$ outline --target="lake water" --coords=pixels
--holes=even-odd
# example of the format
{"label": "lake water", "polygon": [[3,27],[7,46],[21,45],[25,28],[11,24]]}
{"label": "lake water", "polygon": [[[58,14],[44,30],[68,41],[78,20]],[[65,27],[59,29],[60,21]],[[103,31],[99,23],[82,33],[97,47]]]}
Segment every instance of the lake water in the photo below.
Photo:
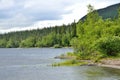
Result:
{"label": "lake water", "polygon": [[58,49],[48,48],[37,48],[31,49],[33,48],[27,49],[13,49],[15,48],[10,49],[6,49],[2,48],[4,49],[0,49],[0,80],[120,80],[120,70],[116,69],[108,68],[99,67],[91,66],[85,66],[67,67],[54,67],[50,66],[52,63],[62,61],[58,59],[54,59],[54,57],[67,52],[72,52],[73,50],[69,48],[62,48]]}

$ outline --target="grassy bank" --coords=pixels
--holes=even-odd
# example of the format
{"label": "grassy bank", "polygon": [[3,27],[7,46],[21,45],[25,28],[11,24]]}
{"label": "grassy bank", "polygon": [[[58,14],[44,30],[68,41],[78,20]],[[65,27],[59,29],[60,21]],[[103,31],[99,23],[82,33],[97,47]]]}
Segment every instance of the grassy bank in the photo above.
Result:
{"label": "grassy bank", "polygon": [[84,56],[84,58],[77,55],[78,54],[70,53],[66,53],[68,54],[63,54],[57,57],[54,58],[65,59],[67,59],[65,61],[57,63],[53,63],[52,66],[56,67],[57,66],[77,66],[86,65],[91,66],[92,65],[106,67],[116,68],[120,69],[120,56],[116,56],[112,57],[114,56],[109,56],[98,54],[94,56],[88,56],[85,58]]}
{"label": "grassy bank", "polygon": [[66,60],[66,61],[58,63],[55,63],[51,65],[55,67],[56,66],[76,66],[85,65],[89,63],[77,60]]}

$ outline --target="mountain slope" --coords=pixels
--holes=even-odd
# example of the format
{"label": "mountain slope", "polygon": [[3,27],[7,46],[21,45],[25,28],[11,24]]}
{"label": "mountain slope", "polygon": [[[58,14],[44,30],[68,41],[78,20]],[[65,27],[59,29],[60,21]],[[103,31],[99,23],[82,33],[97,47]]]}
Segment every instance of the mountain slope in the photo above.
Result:
{"label": "mountain slope", "polygon": [[[108,19],[109,18],[113,19],[117,17],[118,13],[118,10],[120,6],[120,3],[117,4],[113,5],[112,5],[102,9],[97,10],[98,14],[99,12],[99,16],[100,16],[104,19]],[[84,20],[86,18],[86,14],[85,16],[80,19],[80,20]]]}

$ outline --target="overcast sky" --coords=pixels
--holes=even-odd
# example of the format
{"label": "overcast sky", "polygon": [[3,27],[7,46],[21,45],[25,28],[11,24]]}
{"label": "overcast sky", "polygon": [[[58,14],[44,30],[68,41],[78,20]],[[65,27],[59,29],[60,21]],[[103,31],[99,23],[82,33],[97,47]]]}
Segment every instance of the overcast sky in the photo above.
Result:
{"label": "overcast sky", "polygon": [[12,31],[16,31],[30,29],[42,28],[45,27],[57,25],[66,24],[73,22],[75,20],[77,21],[86,14],[87,14],[87,7],[85,7],[89,4],[93,5],[95,8],[96,9],[103,8],[110,5],[115,4],[120,2],[120,0],[0,0],[0,33],[2,33]]}

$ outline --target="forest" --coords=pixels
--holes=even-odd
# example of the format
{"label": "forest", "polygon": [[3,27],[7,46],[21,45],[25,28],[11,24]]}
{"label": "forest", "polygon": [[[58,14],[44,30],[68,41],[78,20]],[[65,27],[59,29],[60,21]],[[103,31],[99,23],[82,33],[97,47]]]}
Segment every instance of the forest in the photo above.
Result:
{"label": "forest", "polygon": [[20,47],[23,48],[38,47],[67,47],[71,46],[70,43],[71,39],[74,37],[76,37],[76,24],[74,20],[74,22],[68,25],[64,25],[64,24],[61,26],[56,26],[42,29],[32,30],[28,31],[30,30],[25,31],[13,32],[12,32],[4,34],[1,34],[0,37],[0,47],[3,48],[16,48]]}

